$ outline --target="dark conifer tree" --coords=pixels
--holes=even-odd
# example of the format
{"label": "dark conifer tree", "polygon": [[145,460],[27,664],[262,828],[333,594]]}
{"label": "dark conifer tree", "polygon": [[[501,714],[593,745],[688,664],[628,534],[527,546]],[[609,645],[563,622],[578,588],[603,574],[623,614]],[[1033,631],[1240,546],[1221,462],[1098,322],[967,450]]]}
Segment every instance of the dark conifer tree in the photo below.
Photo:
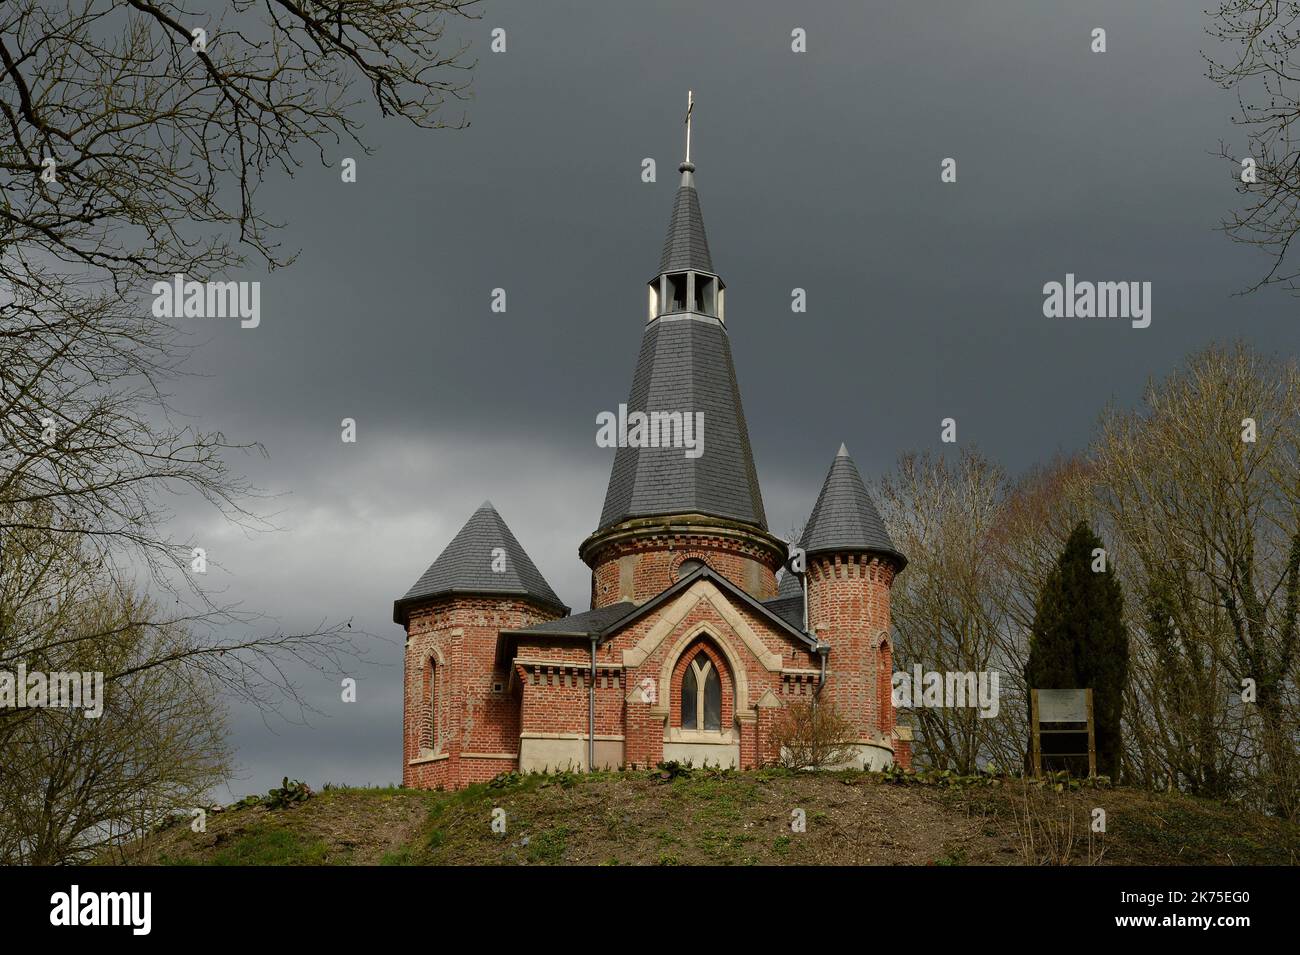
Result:
{"label": "dark conifer tree", "polygon": [[1053,572],[1039,594],[1025,675],[1027,689],[1092,688],[1098,773],[1118,779],[1122,750],[1121,725],[1124,693],[1128,672],[1128,634],[1123,618],[1123,594],[1109,555],[1100,555],[1103,546],[1086,522],[1080,522],[1071,534]]}

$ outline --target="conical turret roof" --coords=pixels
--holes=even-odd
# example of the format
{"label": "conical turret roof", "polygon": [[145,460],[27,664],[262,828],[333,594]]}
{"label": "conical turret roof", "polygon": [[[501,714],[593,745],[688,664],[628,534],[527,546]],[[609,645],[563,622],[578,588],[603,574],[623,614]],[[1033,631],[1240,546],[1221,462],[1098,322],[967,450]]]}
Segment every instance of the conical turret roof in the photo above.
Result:
{"label": "conical turret roof", "polygon": [[437,558],[408,591],[394,606],[394,620],[403,624],[403,610],[408,604],[448,594],[512,595],[529,598],[563,614],[568,611],[490,502],[484,501]]}
{"label": "conical turret roof", "polygon": [[827,474],[816,503],[804,529],[799,545],[810,555],[832,551],[853,552],[870,551],[893,557],[903,566],[907,559],[895,547],[876,508],[870,499],[861,476],[843,443]]}
{"label": "conical turret roof", "polygon": [[682,447],[618,447],[600,520],[601,529],[635,517],[696,513],[739,521],[766,530],[765,514],[727,334],[718,320],[689,316],[656,319],[646,327],[627,405],[628,413],[636,411],[703,415],[703,452],[692,459]]}

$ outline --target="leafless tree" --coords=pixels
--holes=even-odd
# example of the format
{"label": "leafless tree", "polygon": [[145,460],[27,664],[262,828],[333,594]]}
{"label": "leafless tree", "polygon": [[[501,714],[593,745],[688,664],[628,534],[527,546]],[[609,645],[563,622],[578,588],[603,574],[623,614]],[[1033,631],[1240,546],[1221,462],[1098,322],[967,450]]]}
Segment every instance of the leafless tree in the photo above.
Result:
{"label": "leafless tree", "polygon": [[1006,580],[1001,571],[997,541],[1009,486],[1004,471],[975,449],[963,449],[955,463],[930,454],[905,454],[881,486],[882,516],[895,543],[910,558],[907,570],[895,582],[891,596],[891,616],[897,636],[897,668],[905,673],[918,663],[926,671],[965,673],[999,671],[999,711],[996,717],[982,716],[978,708],[914,708],[908,716],[916,733],[915,755],[920,764],[972,774],[992,762],[1005,768],[1018,764],[1024,717],[1015,701],[1014,679],[1019,669],[1007,655]]}
{"label": "leafless tree", "polygon": [[16,697],[0,714],[0,864],[54,864],[87,859],[99,850],[147,830],[168,815],[202,806],[206,790],[222,781],[230,767],[220,690],[263,683],[248,672],[255,662],[228,646],[206,643],[182,623],[160,623],[156,607],[110,578],[75,537],[10,531],[11,569],[0,580],[0,671],[15,684],[37,670],[43,681],[60,674],[98,674],[100,696],[80,698],[81,708],[56,707],[50,699],[33,706]]}
{"label": "leafless tree", "polygon": [[1300,618],[1300,365],[1265,357],[1241,344],[1204,349],[1165,380],[1151,383],[1138,410],[1107,409],[1087,455],[1061,457],[1012,483],[979,453],[966,449],[954,463],[928,455],[905,455],[881,488],[882,513],[891,535],[911,560],[891,594],[901,670],[916,662],[936,670],[999,669],[1002,682],[999,720],[980,721],[970,712],[923,708],[913,712],[919,761],[969,772],[985,759],[1007,767],[1018,764],[1027,737],[1023,668],[1039,595],[1074,524],[1084,519],[1100,533],[1125,590],[1131,655],[1124,724],[1128,780],[1152,788],[1172,786],[1212,797],[1237,799],[1293,819],[1300,808]]}
{"label": "leafless tree", "polygon": [[1193,356],[1165,380],[1148,385],[1143,408],[1131,411],[1111,409],[1104,415],[1092,455],[1098,504],[1107,526],[1103,534],[1121,550],[1117,568],[1133,601],[1132,709],[1126,714],[1135,766],[1149,784],[1172,784],[1208,795],[1248,797],[1264,808],[1294,818],[1300,806],[1297,701],[1300,594],[1300,365],[1268,358],[1239,343],[1229,347],[1212,346]]}
{"label": "leafless tree", "polygon": [[1237,111],[1231,121],[1245,133],[1244,153],[1239,154],[1228,144],[1220,144],[1220,155],[1229,162],[1244,207],[1231,213],[1222,223],[1223,230],[1235,241],[1257,246],[1272,258],[1269,269],[1247,292],[1275,284],[1300,293],[1300,268],[1292,247],[1300,226],[1300,148],[1295,127],[1300,117],[1300,4],[1291,0],[1222,0],[1209,14],[1208,35],[1217,42],[1215,48],[1203,54],[1208,64],[1208,77],[1236,95]]}
{"label": "leafless tree", "polygon": [[[466,47],[448,37],[448,22],[474,16],[475,0],[237,0],[218,4],[169,0],[13,0],[0,6],[0,669],[24,662],[80,659],[129,632],[132,662],[110,671],[120,699],[142,680],[189,679],[262,707],[297,698],[287,668],[295,661],[332,668],[355,648],[348,624],[324,624],[302,633],[260,632],[261,615],[222,605],[189,571],[193,542],[170,533],[169,496],[197,495],[246,530],[271,527],[257,493],[228,460],[261,447],[185,422],[169,395],[194,346],[183,322],[157,317],[146,299],[155,282],[179,275],[199,282],[250,267],[279,268],[293,262],[258,200],[260,185],[289,178],[309,157],[330,165],[343,149],[369,151],[360,134],[366,113],[430,128],[464,125],[464,116],[445,113],[468,93]],[[56,716],[0,711],[0,748],[14,744],[38,724],[58,730]],[[102,633],[85,601],[122,615],[120,625]],[[147,728],[123,714],[121,735]],[[136,583],[166,600],[138,600]],[[147,709],[117,711],[144,719]],[[1,748],[0,764],[17,757]]]}
{"label": "leafless tree", "polygon": [[154,316],[142,297],[155,281],[180,274],[201,282],[246,264],[250,256],[273,268],[292,261],[275,243],[275,229],[256,204],[259,185],[270,175],[291,175],[306,153],[327,161],[327,147],[349,139],[362,149],[360,114],[367,101],[381,113],[427,127],[443,126],[442,107],[463,94],[464,47],[440,53],[447,16],[469,16],[472,3],[461,0],[236,0],[205,11],[167,0],[16,0],[0,10],[0,435],[0,527],[11,525],[21,504],[46,503],[43,531],[88,537],[106,560],[128,551],[153,571],[185,569],[191,547],[163,536],[160,491],[183,490],[201,495],[232,520],[260,527],[249,498],[251,488],[228,468],[225,455],[259,448],[179,423],[166,393],[190,350],[179,327]]}

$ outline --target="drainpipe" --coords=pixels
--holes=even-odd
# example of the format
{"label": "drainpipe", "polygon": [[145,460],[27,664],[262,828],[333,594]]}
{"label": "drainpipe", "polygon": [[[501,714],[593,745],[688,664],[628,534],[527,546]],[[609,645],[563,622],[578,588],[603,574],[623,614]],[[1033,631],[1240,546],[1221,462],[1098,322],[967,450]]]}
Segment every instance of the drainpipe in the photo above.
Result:
{"label": "drainpipe", "polygon": [[800,574],[800,580],[803,599],[803,630],[807,634],[809,621],[808,616],[808,598],[806,576]]}
{"label": "drainpipe", "polygon": [[596,676],[596,649],[597,641],[594,636],[591,640],[591,663],[589,687],[589,760],[588,772],[594,772],[594,695]]}
{"label": "drainpipe", "polygon": [[[830,648],[828,645],[821,645],[819,640],[817,651],[821,659],[821,670],[818,687],[815,695],[819,697],[826,680],[827,659]],[[808,598],[807,579],[806,574],[801,574],[800,579],[803,598],[803,629],[805,633],[809,633]]]}

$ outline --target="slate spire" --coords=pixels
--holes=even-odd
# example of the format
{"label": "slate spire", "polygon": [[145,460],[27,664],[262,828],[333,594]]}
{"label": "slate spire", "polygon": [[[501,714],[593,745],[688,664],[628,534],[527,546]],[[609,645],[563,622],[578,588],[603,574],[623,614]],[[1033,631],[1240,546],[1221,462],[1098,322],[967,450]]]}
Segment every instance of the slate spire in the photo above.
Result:
{"label": "slate spire", "polygon": [[680,164],[681,181],[676,193],[672,213],[659,264],[659,273],[693,270],[710,273],[714,271],[702,216],[700,203],[694,180],[695,165],[688,161]]}
{"label": "slate spire", "polygon": [[659,270],[660,275],[668,272],[690,270],[712,273],[713,269],[694,180],[695,167],[691,160],[691,123],[694,106],[693,91],[688,91],[688,106],[685,117],[686,139],[685,159],[678,167],[682,177],[675,199],[667,236],[662,251]]}
{"label": "slate spire", "polygon": [[566,615],[568,611],[490,502],[486,500],[474,513],[428,569],[394,606],[394,622],[404,623],[405,608],[412,603],[450,594],[522,596]]}
{"label": "slate spire", "polygon": [[802,534],[800,545],[809,555],[828,552],[871,552],[893,557],[901,567],[906,564],[906,558],[894,545],[876,508],[870,499],[861,476],[845,445],[841,444],[823,483],[819,496]]}
{"label": "slate spire", "polygon": [[725,285],[713,271],[694,181],[694,164],[685,161],[657,278],[650,283],[650,307],[626,409],[628,413],[687,415],[703,424],[702,452],[688,456],[680,446],[620,446],[616,453],[598,530],[635,518],[696,513],[741,522],[766,531],[766,520],[723,313]]}

